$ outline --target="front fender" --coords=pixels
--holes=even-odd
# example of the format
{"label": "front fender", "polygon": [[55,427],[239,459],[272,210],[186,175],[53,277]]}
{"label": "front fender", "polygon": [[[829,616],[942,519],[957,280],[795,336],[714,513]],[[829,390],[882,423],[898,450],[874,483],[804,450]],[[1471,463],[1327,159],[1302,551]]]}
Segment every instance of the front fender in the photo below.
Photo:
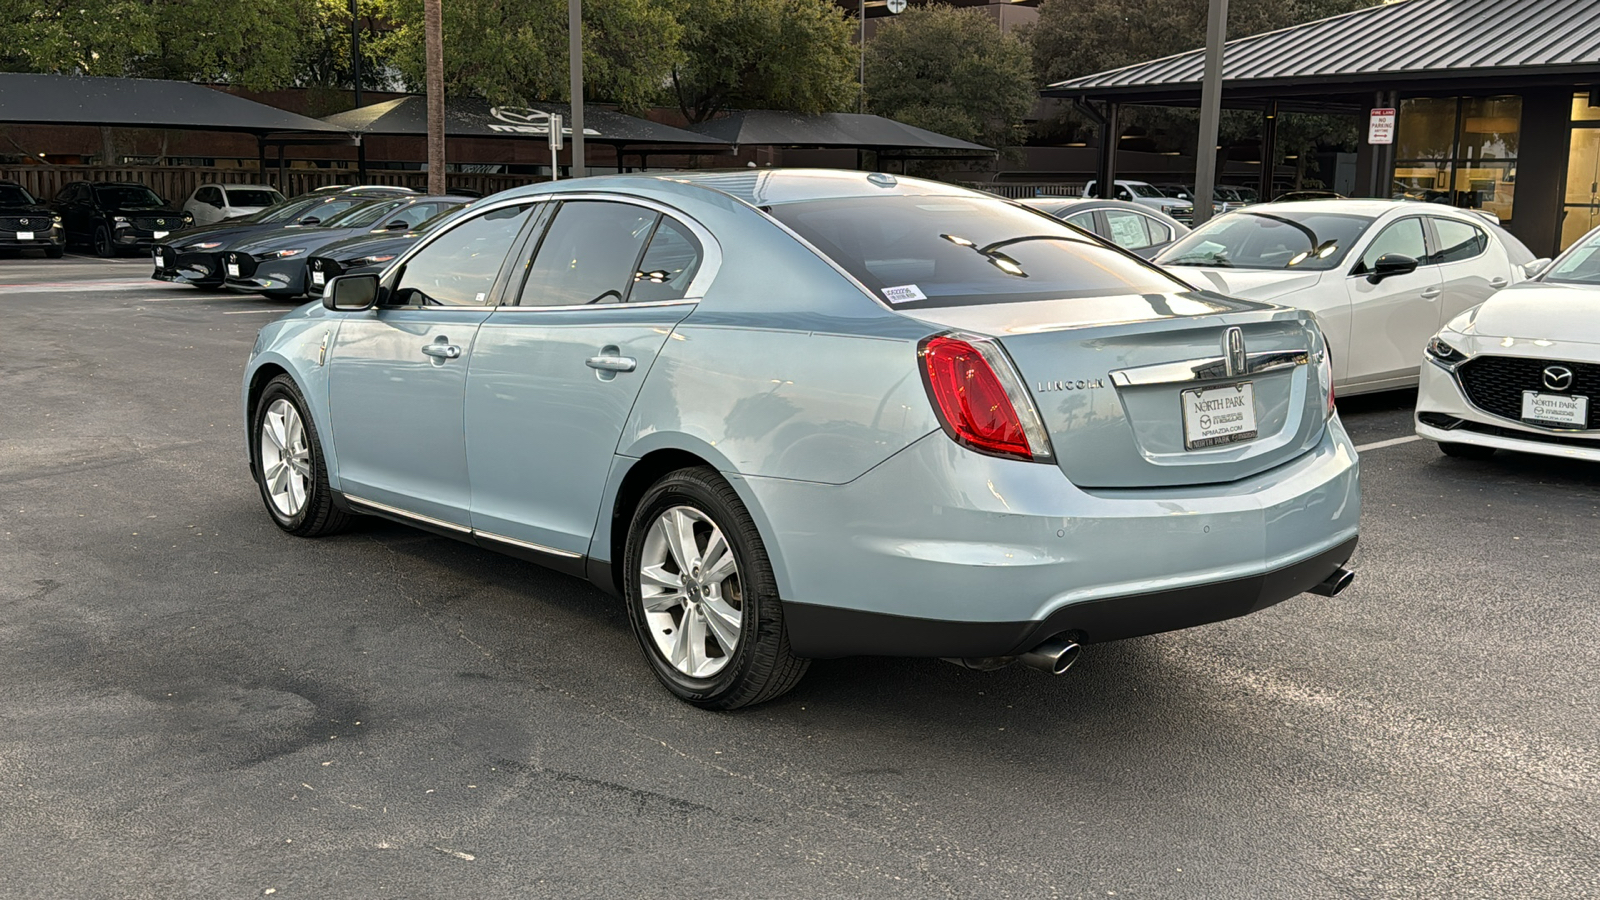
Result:
{"label": "front fender", "polygon": [[307,412],[318,437],[331,489],[339,490],[337,455],[329,426],[329,391],[325,353],[333,344],[342,317],[327,312],[319,303],[302,307],[263,328],[251,357],[246,365],[241,390],[241,408],[245,421],[246,456],[254,470],[254,436],[251,421],[253,400],[263,384],[280,371],[289,375],[295,382],[309,408]]}

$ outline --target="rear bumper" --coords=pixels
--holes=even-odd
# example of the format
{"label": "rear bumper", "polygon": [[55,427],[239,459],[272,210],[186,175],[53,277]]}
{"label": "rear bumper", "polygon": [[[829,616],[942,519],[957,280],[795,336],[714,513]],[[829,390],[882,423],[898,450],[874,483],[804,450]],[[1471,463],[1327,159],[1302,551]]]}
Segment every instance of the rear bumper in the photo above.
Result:
{"label": "rear bumper", "polygon": [[817,657],[850,655],[1007,656],[1051,635],[1071,631],[1080,642],[1096,642],[1177,629],[1254,612],[1318,584],[1349,558],[1357,537],[1360,509],[1358,461],[1353,446],[1336,417],[1315,449],[1284,465],[1237,482],[1193,487],[1083,491],[1070,483],[1057,467],[985,457],[960,448],[941,433],[929,435],[846,486],[746,478],[770,545],[782,553],[775,563],[796,654]]}

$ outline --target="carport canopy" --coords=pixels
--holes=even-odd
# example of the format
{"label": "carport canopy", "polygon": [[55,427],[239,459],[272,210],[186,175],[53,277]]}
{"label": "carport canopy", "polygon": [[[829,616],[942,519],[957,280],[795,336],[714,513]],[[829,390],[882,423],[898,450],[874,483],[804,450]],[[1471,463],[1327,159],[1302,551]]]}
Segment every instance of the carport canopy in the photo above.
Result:
{"label": "carport canopy", "polygon": [[994,152],[991,148],[875,115],[852,113],[829,113],[810,115],[770,110],[736,110],[727,115],[690,127],[695,131],[736,146],[746,145],[801,148],[847,148],[893,154],[897,151],[920,151],[947,158],[989,158]]}
{"label": "carport canopy", "polygon": [[[547,140],[551,115],[563,116],[565,134],[570,135],[571,112],[569,104],[543,102],[517,106],[497,106],[475,98],[450,98],[445,105],[445,137],[460,138],[535,137]],[[723,141],[645,119],[586,105],[584,136],[587,143],[685,145],[708,148],[721,147]],[[425,95],[411,95],[324,117],[322,123],[354,135],[423,136],[427,134],[427,107]]]}
{"label": "carport canopy", "polygon": [[15,124],[189,129],[200,131],[245,132],[273,143],[304,143],[345,142],[343,130],[312,118],[252,101],[201,84],[166,80],[0,72],[0,123]]}

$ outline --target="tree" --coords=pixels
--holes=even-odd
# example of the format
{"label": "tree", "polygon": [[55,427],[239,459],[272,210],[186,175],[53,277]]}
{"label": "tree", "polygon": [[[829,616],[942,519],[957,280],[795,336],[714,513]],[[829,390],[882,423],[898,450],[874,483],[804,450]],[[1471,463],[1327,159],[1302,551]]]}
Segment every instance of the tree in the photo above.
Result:
{"label": "tree", "polygon": [[[443,68],[446,91],[479,95],[495,103],[568,99],[566,0],[450,0],[443,8],[443,31],[461,38],[453,40]],[[614,102],[631,111],[640,111],[659,99],[681,52],[677,49],[682,30],[668,10],[647,0],[588,0],[583,4],[585,89],[591,98]],[[426,82],[422,20],[423,0],[393,0],[389,19],[401,24],[384,38],[382,48],[408,84],[416,88]]]}
{"label": "tree", "polygon": [[915,8],[884,24],[866,48],[866,93],[869,110],[909,124],[999,149],[1022,142],[1023,121],[1037,100],[1037,88],[1027,48],[1017,37],[1003,33],[994,19],[979,9],[958,9],[941,4]]}
{"label": "tree", "polygon": [[790,110],[807,114],[852,108],[858,96],[855,26],[832,0],[668,0],[682,30],[683,59],[672,68],[671,83],[679,109],[690,122],[702,122],[729,108]]}

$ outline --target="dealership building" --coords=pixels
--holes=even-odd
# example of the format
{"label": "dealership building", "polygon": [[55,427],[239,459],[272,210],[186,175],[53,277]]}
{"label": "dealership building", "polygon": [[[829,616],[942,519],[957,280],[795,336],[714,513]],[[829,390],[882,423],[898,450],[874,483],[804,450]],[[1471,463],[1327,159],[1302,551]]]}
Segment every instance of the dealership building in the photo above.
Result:
{"label": "dealership building", "polygon": [[[1331,18],[1228,41],[1224,51],[1222,101],[1224,108],[1259,110],[1263,117],[1263,159],[1274,160],[1275,116],[1289,111],[1359,116],[1362,138],[1356,163],[1355,196],[1407,196],[1489,211],[1540,255],[1551,255],[1600,223],[1600,4],[1590,0],[1397,0]],[[1051,85],[1042,93],[1072,101],[1101,123],[1101,147],[1117,146],[1119,111],[1129,105],[1194,106],[1199,102],[1205,51],[1197,50]],[[1116,153],[1101,152],[1098,178],[1108,184],[1116,174]]]}

